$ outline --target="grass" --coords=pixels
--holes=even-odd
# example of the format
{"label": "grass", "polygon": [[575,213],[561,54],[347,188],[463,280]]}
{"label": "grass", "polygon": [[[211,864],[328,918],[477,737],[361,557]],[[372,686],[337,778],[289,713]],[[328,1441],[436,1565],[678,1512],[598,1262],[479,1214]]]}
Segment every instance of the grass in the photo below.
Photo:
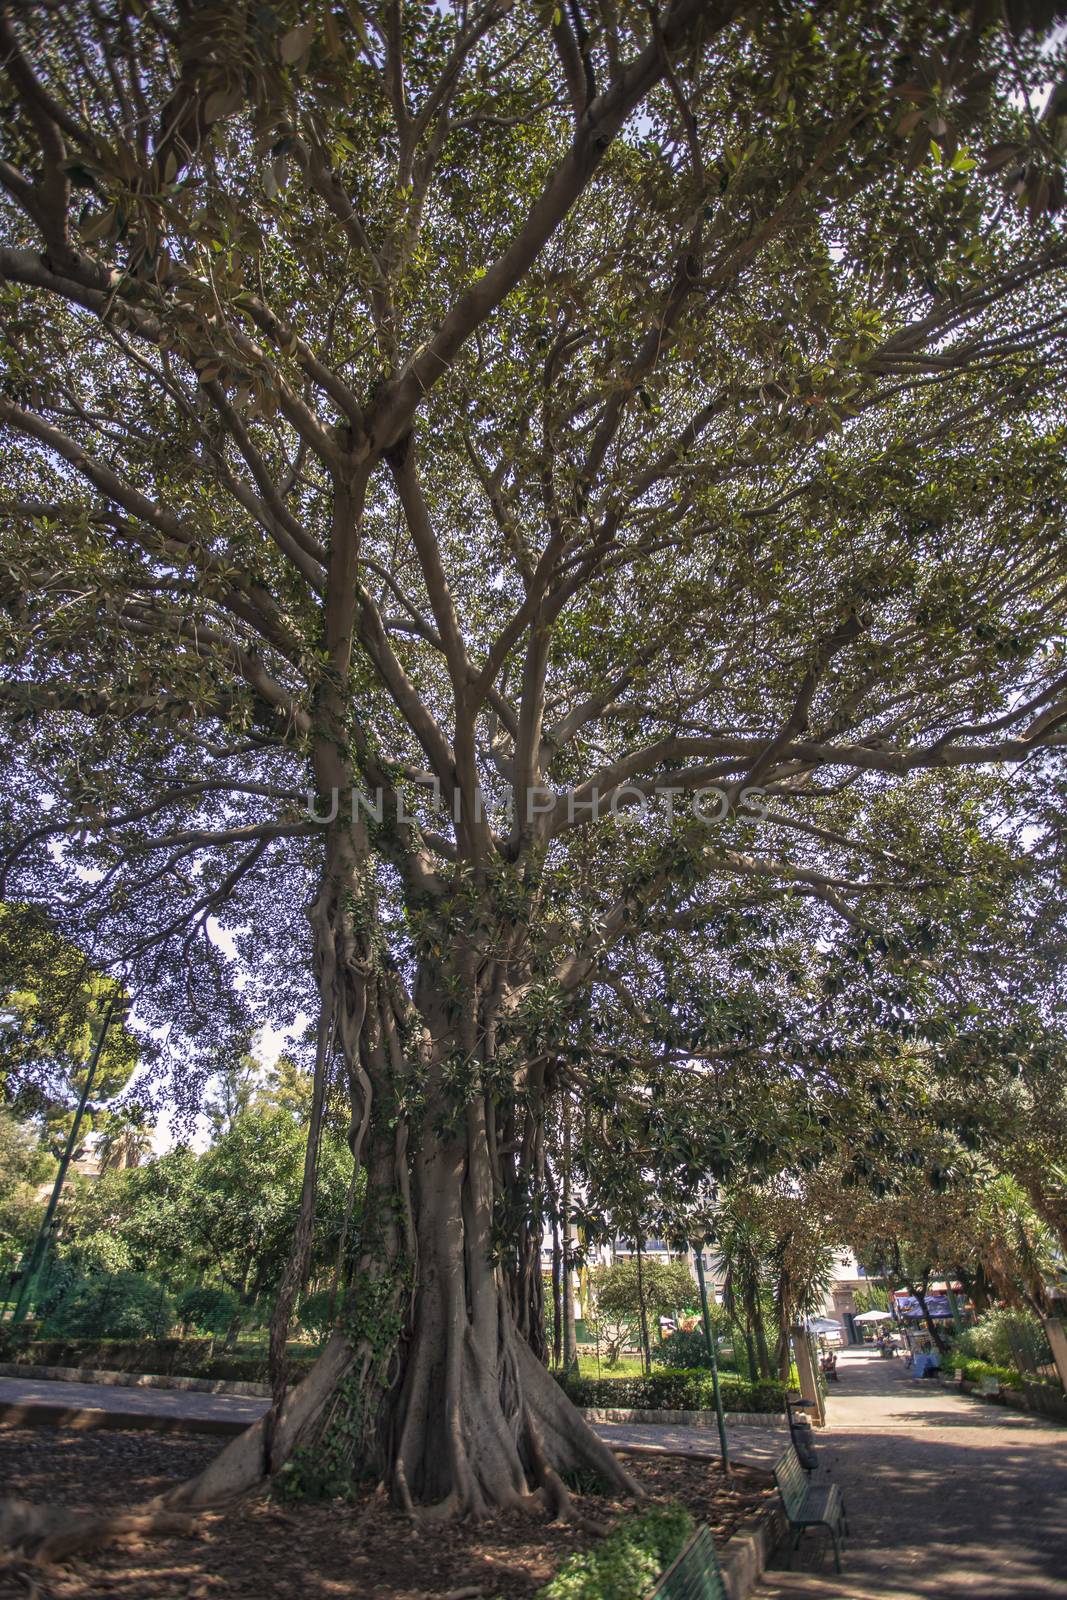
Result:
{"label": "grass", "polygon": [[587,1354],[579,1350],[579,1375],[587,1378],[606,1377],[632,1377],[644,1375],[644,1366],[640,1357],[621,1357],[614,1366],[609,1366],[604,1356],[600,1357],[599,1368],[595,1354]]}
{"label": "grass", "polygon": [[[614,1366],[609,1366],[603,1354],[600,1359],[599,1368],[595,1354],[585,1352],[580,1346],[579,1353],[579,1375],[584,1378],[640,1377],[644,1374],[643,1362],[639,1356],[622,1356]],[[732,1360],[732,1350],[727,1350],[720,1355],[720,1371],[725,1375],[736,1377],[737,1373]],[[790,1377],[792,1387],[800,1387],[795,1366]]]}

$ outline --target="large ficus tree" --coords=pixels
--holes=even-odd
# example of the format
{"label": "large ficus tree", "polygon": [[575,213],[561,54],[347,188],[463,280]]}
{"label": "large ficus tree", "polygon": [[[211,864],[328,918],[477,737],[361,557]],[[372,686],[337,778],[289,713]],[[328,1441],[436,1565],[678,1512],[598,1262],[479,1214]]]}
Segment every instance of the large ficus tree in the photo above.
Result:
{"label": "large ficus tree", "polygon": [[239,930],[285,996],[313,969],[322,1005],[303,1209],[273,1334],[278,1353],[307,1258],[324,1091],[339,1064],[351,1096],[353,1156],[367,1171],[359,1255],[341,1324],[314,1374],[191,1491],[203,1498],[282,1466],[295,1445],[385,1478],[400,1503],[436,1516],[565,1497],[560,1473],[579,1464],[625,1478],[536,1359],[544,1112],[567,1044],[588,1037],[589,993],[624,990],[635,930],[693,926],[721,896],[775,898],[865,926],[880,893],[933,869],[862,825],[865,795],[927,769],[1022,761],[1067,727],[1067,676],[1056,636],[1064,609],[1062,48],[1035,11],[916,3],[795,7],[723,0],[321,4],[54,0],[3,7],[2,219],[4,684],[0,697],[9,738],[7,894],[50,905],[165,1004],[203,1007],[213,916]]}

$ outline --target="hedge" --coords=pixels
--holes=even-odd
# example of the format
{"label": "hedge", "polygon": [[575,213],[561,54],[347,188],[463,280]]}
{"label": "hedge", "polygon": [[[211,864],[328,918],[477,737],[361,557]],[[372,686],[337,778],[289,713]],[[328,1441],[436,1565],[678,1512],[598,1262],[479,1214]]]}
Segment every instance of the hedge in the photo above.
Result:
{"label": "hedge", "polygon": [[995,1378],[999,1386],[1001,1402],[1013,1407],[1049,1417],[1059,1422],[1067,1422],[1067,1395],[1058,1383],[1022,1373],[1014,1367],[985,1362],[979,1359],[950,1355],[947,1366],[961,1371],[965,1383],[970,1383],[977,1390],[984,1379]]}
{"label": "hedge", "polygon": [[682,1506],[670,1506],[623,1518],[595,1548],[568,1557],[553,1579],[538,1591],[537,1600],[646,1600],[664,1570],[674,1561],[693,1532],[693,1519]]}
{"label": "hedge", "polygon": [[[591,1378],[557,1372],[555,1376],[574,1403],[580,1407],[666,1410],[711,1410],[714,1406],[713,1375],[706,1369],[660,1369],[647,1376]],[[776,1413],[785,1411],[786,1386],[777,1381],[761,1380],[752,1383],[725,1375],[719,1382],[723,1406],[726,1411]]]}
{"label": "hedge", "polygon": [[[43,1366],[60,1367],[262,1383],[269,1382],[267,1354],[214,1353],[211,1340],[168,1339],[136,1341],[109,1340],[43,1339],[24,1341],[5,1331],[0,1340],[0,1360]],[[314,1353],[291,1354],[292,1365],[300,1375],[314,1361]]]}
{"label": "hedge", "polygon": [[1026,1381],[1018,1370],[1012,1367],[993,1364],[979,1359],[950,1355],[947,1364],[952,1370],[960,1370],[964,1380],[979,1383],[986,1379],[995,1379],[1001,1387],[1022,1390]]}

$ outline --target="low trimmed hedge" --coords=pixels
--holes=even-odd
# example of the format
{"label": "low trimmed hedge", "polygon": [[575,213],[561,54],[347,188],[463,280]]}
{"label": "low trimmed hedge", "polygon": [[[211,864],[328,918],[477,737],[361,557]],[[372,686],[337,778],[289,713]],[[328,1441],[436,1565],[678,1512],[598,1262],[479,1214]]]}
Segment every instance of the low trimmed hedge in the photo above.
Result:
{"label": "low trimmed hedge", "polygon": [[[10,1335],[0,1340],[0,1360],[50,1367],[63,1367],[154,1375],[194,1377],[220,1381],[269,1382],[267,1354],[214,1353],[209,1339],[169,1339],[140,1341],[39,1339],[24,1341]],[[293,1366],[299,1372],[312,1364],[314,1353],[290,1353]]]}
{"label": "low trimmed hedge", "polygon": [[589,1550],[572,1555],[561,1565],[554,1578],[538,1591],[537,1600],[647,1600],[664,1570],[675,1560],[693,1533],[693,1518],[682,1506],[670,1506],[623,1518],[601,1542]]}
{"label": "low trimmed hedge", "polygon": [[995,1378],[1001,1387],[1028,1392],[1032,1390],[1047,1391],[1054,1396],[1061,1396],[1063,1392],[1059,1384],[1046,1378],[1023,1373],[1015,1367],[984,1362],[976,1358],[962,1358],[957,1355],[949,1357],[945,1365],[950,1370],[961,1370],[964,1380],[979,1383],[985,1378]]}
{"label": "low trimmed hedge", "polygon": [[1026,1381],[1016,1368],[988,1363],[979,1359],[955,1356],[949,1358],[949,1365],[955,1370],[960,1370],[964,1380],[979,1383],[986,1379],[995,1379],[1001,1387],[1022,1390]]}
{"label": "low trimmed hedge", "polygon": [[[648,1375],[625,1377],[576,1377],[571,1374],[555,1373],[557,1380],[574,1403],[583,1408],[613,1408],[649,1410],[709,1410],[714,1408],[714,1392],[711,1372],[706,1369],[659,1369]],[[780,1413],[785,1411],[786,1388],[781,1382],[767,1380],[749,1382],[724,1374],[720,1379],[720,1391],[724,1410],[734,1412]]]}

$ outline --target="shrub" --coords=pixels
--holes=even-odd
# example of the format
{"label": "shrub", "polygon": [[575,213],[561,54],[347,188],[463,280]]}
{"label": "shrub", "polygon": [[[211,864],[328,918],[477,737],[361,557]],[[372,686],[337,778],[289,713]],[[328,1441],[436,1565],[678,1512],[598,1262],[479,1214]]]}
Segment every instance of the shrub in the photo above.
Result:
{"label": "shrub", "polygon": [[165,1334],[174,1322],[175,1312],[173,1301],[163,1286],[138,1272],[92,1275],[77,1281],[44,1318],[42,1331],[46,1337],[91,1338],[109,1335],[119,1338],[158,1338]]}
{"label": "shrub", "polygon": [[239,1301],[233,1293],[217,1285],[202,1285],[187,1290],[182,1296],[178,1304],[178,1318],[184,1324],[210,1334],[220,1334],[226,1332],[238,1310]]}
{"label": "shrub", "polygon": [[652,1360],[655,1365],[678,1369],[693,1369],[710,1367],[710,1359],[703,1330],[699,1328],[687,1329],[677,1328],[651,1350]]}
{"label": "shrub", "polygon": [[693,1532],[693,1519],[683,1507],[670,1506],[623,1518],[601,1543],[591,1550],[570,1556],[561,1566],[554,1578],[538,1592],[537,1600],[643,1600],[650,1594],[663,1570],[677,1557]]}
{"label": "shrub", "polygon": [[298,1318],[300,1326],[321,1342],[326,1338],[331,1326],[330,1308],[333,1295],[329,1289],[321,1289],[306,1297],[300,1307]]}
{"label": "shrub", "polygon": [[115,1233],[106,1229],[99,1229],[78,1239],[73,1253],[76,1267],[85,1274],[114,1274],[131,1270],[133,1259],[129,1244]]}
{"label": "shrub", "polygon": [[[715,1404],[711,1371],[704,1369],[661,1369],[647,1376],[592,1378],[560,1373],[554,1375],[575,1404],[582,1407],[603,1408],[690,1410],[711,1410]],[[723,1377],[719,1383],[724,1410],[735,1412],[785,1412],[785,1387],[779,1382],[764,1379],[750,1384],[733,1377]]]}
{"label": "shrub", "polygon": [[954,1360],[956,1369],[962,1370],[964,1379],[976,1383],[981,1383],[983,1379],[995,1378],[1001,1387],[1022,1389],[1026,1380],[1015,1367],[995,1364],[957,1354]]}
{"label": "shrub", "polygon": [[1032,1312],[1000,1308],[996,1308],[982,1315],[974,1327],[966,1329],[960,1334],[956,1346],[957,1356],[1012,1368],[1019,1367],[1020,1352],[1027,1352],[1035,1365],[1047,1364],[1052,1359],[1045,1332],[1038,1318]]}

